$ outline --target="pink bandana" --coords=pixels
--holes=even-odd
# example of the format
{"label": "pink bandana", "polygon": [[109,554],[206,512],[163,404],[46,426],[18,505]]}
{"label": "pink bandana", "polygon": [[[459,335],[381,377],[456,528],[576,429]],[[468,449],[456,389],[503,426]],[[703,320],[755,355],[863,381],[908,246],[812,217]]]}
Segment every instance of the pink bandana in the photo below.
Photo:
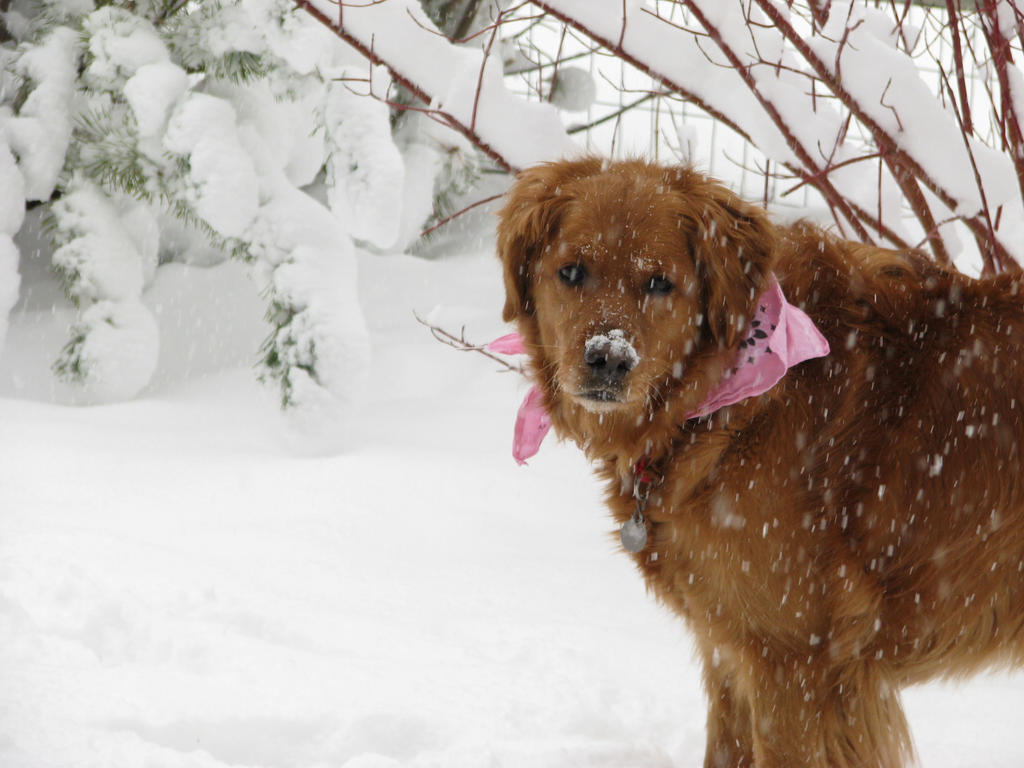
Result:
{"label": "pink bandana", "polygon": [[[765,392],[773,387],[789,368],[809,359],[825,356],[829,353],[829,345],[812,321],[803,311],[787,302],[775,279],[759,298],[757,311],[749,327],[750,335],[740,343],[735,366],[688,418],[707,416],[721,408]],[[542,398],[539,388],[531,386],[517,414],[512,454],[519,465],[536,454],[550,427],[550,419],[541,402]],[[499,338],[487,345],[487,350],[503,354],[521,354],[526,352],[521,335],[514,333]]]}

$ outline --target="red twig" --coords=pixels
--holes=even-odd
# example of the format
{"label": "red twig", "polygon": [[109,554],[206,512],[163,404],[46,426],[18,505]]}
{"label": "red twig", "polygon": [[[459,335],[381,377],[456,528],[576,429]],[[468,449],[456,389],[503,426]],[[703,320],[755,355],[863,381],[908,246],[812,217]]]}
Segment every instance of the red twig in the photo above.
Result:
{"label": "red twig", "polygon": [[850,200],[849,203],[850,207],[865,225],[875,229],[880,237],[884,238],[892,247],[901,248],[906,248],[910,247],[906,240],[896,232],[879,221],[868,211]]}
{"label": "red twig", "polygon": [[816,174],[806,176],[795,185],[781,194],[780,197],[786,197],[806,185],[813,185],[822,177],[839,169],[847,166],[882,157],[878,151],[870,154],[854,157],[834,164],[830,163],[827,167],[823,169]]}
{"label": "red twig", "polygon": [[567,32],[567,27],[563,25],[559,41],[558,50],[553,65],[553,69],[549,91],[547,100],[550,102],[554,100],[556,87],[558,82],[558,69],[562,59],[562,52]]}
{"label": "red twig", "polygon": [[922,190],[918,179],[904,167],[896,163],[889,163],[887,158],[883,155],[894,179],[922,227],[927,234],[925,238],[936,260],[940,263],[946,265],[952,265],[952,259],[939,229],[936,225],[934,215]]}
{"label": "red twig", "polygon": [[[977,166],[967,133],[962,120],[958,112],[953,110],[954,115],[957,119],[975,178],[976,183],[981,199],[982,209],[987,230],[986,237],[975,232],[975,237],[983,257],[983,273],[991,274],[1003,270],[1010,258],[1001,248],[996,235],[980,172]],[[940,67],[939,72],[950,98],[953,98],[952,87],[943,69]]]}
{"label": "red twig", "polygon": [[627,20],[627,11],[626,0],[622,0],[621,28],[617,46],[620,50],[622,47],[626,32]]}
{"label": "red twig", "polygon": [[771,176],[770,171],[770,160],[766,160],[763,176],[764,180],[762,200],[762,204],[766,209],[769,203],[770,181]]}
{"label": "red twig", "polygon": [[862,20],[851,26],[849,22],[853,7],[851,4],[847,12],[847,23],[844,25],[843,34],[837,46],[834,64],[834,79],[836,83],[842,83],[841,58],[842,54],[848,42],[850,34],[862,24]]}
{"label": "red twig", "polygon": [[485,47],[482,60],[480,65],[474,98],[471,119],[469,128],[475,135],[476,131],[476,122],[484,75],[486,67],[498,29],[502,22],[504,11],[500,11],[496,20],[492,27],[492,31]]}
{"label": "red twig", "polygon": [[505,194],[499,193],[475,202],[450,215],[436,223],[427,229],[420,233],[420,238],[425,237],[431,234],[438,229],[447,224],[456,218],[479,206],[500,198]]}
{"label": "red twig", "polygon": [[809,0],[809,4],[813,20],[813,24],[815,31],[822,29],[827,23],[831,8],[832,0]]}
{"label": "red twig", "polygon": [[897,123],[900,132],[904,132],[904,127],[897,110],[894,105],[887,104],[885,101],[885,97],[892,84],[892,78],[890,77],[887,82],[885,87],[879,98],[879,103],[891,111]]}
{"label": "red twig", "polygon": [[429,329],[436,340],[459,351],[479,353],[499,364],[509,371],[525,375],[525,371],[521,365],[514,365],[486,349],[486,345],[475,345],[465,339],[465,327],[460,330],[460,335],[456,336],[440,327],[425,320],[414,311],[414,316],[417,321]]}
{"label": "red twig", "polygon": [[961,113],[965,130],[969,135],[973,134],[973,126],[966,82],[959,25],[960,7],[959,0],[946,0],[947,13],[949,18],[949,27],[953,45],[954,62],[959,93]]}

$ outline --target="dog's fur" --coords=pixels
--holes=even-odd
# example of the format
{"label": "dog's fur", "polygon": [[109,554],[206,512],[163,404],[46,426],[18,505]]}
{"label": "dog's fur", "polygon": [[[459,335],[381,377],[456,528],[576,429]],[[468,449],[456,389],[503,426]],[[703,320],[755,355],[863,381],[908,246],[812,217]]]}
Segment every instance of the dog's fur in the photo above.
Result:
{"label": "dog's fur", "polygon": [[[520,174],[499,216],[498,238],[507,292],[504,314],[524,335],[535,377],[558,435],[574,440],[598,466],[616,522],[631,518],[634,466],[644,458],[661,480],[646,508],[649,539],[635,560],[652,592],[690,624],[700,649],[709,701],[705,766],[772,768],[896,768],[913,752],[898,692],[907,684],[1024,662],[1024,479],[1020,478],[1024,423],[1024,282],[1018,273],[978,281],[943,268],[914,252],[899,252],[843,241],[810,224],[776,226],[758,209],[692,169],[586,158],[537,166]],[[755,302],[774,272],[789,302],[805,310],[829,341],[831,354],[795,366],[771,391],[699,419],[686,419],[733,362]],[[585,342],[618,327],[641,357],[613,396],[596,400],[586,393]],[[557,270],[576,264],[588,270],[582,285],[567,285]],[[668,278],[672,291],[651,292],[651,277]]]}

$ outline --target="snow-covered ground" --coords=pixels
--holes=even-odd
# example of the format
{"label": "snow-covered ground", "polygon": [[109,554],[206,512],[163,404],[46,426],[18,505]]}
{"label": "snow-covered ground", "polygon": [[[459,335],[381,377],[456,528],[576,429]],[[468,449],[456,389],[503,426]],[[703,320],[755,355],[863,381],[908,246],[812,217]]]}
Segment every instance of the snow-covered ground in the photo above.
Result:
{"label": "snow-covered ground", "polygon": [[[704,707],[699,672],[683,625],[652,601],[617,544],[590,471],[574,448],[549,441],[528,468],[517,467],[510,456],[512,419],[524,386],[478,355],[456,353],[435,342],[413,318],[414,309],[481,342],[502,334],[500,273],[487,245],[463,256],[430,261],[407,256],[361,257],[360,292],[375,346],[371,385],[358,412],[350,415],[346,450],[333,456],[304,456],[286,434],[273,397],[253,380],[252,354],[263,335],[262,303],[238,266],[164,268],[145,299],[166,331],[155,383],[133,403],[87,408],[56,405],[45,367],[63,336],[46,330],[67,320],[43,285],[14,313],[0,380],[0,768],[223,768],[234,765],[273,768],[552,768],[567,766],[695,767],[702,764]],[[931,768],[1018,768],[1024,764],[1024,675],[999,674],[958,685],[932,685],[907,692],[906,701],[923,765]]]}

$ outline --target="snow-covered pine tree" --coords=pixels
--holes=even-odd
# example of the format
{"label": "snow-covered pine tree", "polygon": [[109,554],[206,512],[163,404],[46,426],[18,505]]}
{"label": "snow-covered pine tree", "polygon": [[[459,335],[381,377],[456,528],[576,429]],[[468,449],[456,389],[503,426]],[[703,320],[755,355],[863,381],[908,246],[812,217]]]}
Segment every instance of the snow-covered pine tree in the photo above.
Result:
{"label": "snow-covered pine tree", "polygon": [[[266,293],[272,332],[261,351],[260,376],[278,385],[285,408],[319,412],[350,400],[369,364],[367,335],[356,295],[355,247],[386,249],[398,242],[404,173],[403,160],[392,138],[388,106],[354,94],[345,81],[366,76],[365,61],[287,0],[141,0],[107,3],[90,0],[11,0],[4,9],[0,56],[0,317],[5,320],[17,293],[16,252],[10,238],[21,225],[25,204],[43,206],[53,242],[53,264],[79,315],[54,371],[82,387],[87,399],[99,401],[131,397],[147,384],[157,361],[158,328],[141,299],[159,264],[174,261],[208,264],[230,256],[247,260]],[[379,72],[374,81],[386,87],[386,73]]]}

